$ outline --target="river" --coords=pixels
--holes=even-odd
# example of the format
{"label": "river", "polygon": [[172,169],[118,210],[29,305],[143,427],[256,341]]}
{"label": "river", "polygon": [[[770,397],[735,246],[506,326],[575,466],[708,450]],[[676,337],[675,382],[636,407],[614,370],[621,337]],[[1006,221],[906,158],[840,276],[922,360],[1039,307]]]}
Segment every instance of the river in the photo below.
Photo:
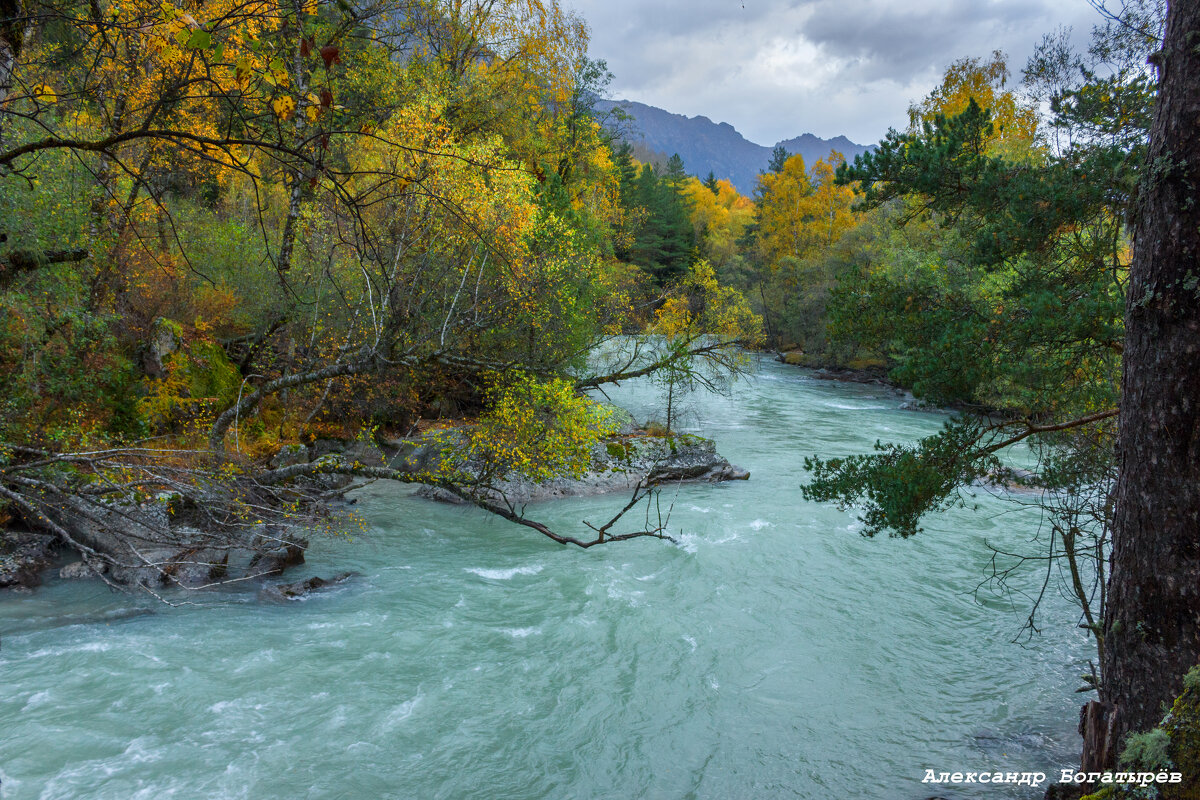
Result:
{"label": "river", "polygon": [[[1046,600],[1045,635],[1016,644],[1028,599],[977,589],[989,566],[989,543],[1027,548],[1037,515],[981,493],[976,505],[928,519],[925,532],[910,540],[861,537],[854,516],[800,500],[803,455],[866,452],[876,439],[911,439],[938,429],[942,415],[901,410],[901,398],[883,388],[816,380],[803,370],[765,361],[731,396],[689,395],[684,422],[752,474],[751,481],[688,487],[661,495],[680,545],[646,539],[580,551],[478,512],[420,500],[406,487],[378,483],[359,492],[361,532],[314,542],[307,565],[289,579],[354,570],[361,576],[299,603],[269,605],[248,589],[216,591],[180,608],[110,590],[96,582],[52,581],[32,595],[6,596],[0,605],[0,799],[23,798],[415,798],[540,798],[883,799],[1039,797],[1044,789],[922,785],[925,771],[1043,771],[1075,765],[1079,676],[1091,652],[1067,602],[1052,590]],[[610,496],[530,505],[529,515],[563,528],[606,519],[624,498]],[[635,382],[613,396],[642,420],[649,414],[655,390]]]}

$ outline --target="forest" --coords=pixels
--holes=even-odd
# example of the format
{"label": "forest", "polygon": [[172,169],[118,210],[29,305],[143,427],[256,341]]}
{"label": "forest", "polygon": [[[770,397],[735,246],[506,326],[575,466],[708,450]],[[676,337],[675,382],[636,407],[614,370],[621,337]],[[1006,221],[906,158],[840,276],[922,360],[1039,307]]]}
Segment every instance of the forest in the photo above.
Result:
{"label": "forest", "polygon": [[[968,487],[987,480],[1040,491],[1041,529],[1017,563],[1066,585],[1096,652],[1086,682],[1084,772],[1134,764],[1138,769],[1197,768],[1179,735],[1163,746],[1158,725],[1199,657],[1196,428],[1196,235],[1171,233],[1195,222],[1194,148],[1167,118],[1197,97],[1195,53],[1180,44],[1200,31],[1196,3],[1131,2],[1101,18],[1082,52],[1064,29],[1046,35],[1023,68],[998,51],[951,62],[940,85],[911,105],[907,124],[849,163],[837,152],[810,164],[778,147],[749,198],[715,175],[688,176],[680,158],[639,160],[620,132],[637,121],[595,109],[613,76],[590,53],[587,23],[554,0],[312,0],[104,1],[0,0],[0,544],[25,528],[51,534],[115,587],[210,586],[232,576],[231,557],[259,563],[316,531],[338,534],[358,524],[338,501],[363,481],[386,479],[438,487],[535,533],[580,546],[673,534],[662,518],[627,527],[623,515],[654,490],[643,485],[607,525],[581,532],[552,527],[488,491],[514,475],[537,481],[583,473],[593,450],[622,426],[602,390],[648,375],[672,397],[651,428],[671,437],[680,387],[728,388],[763,350],[797,366],[886,380],[929,405],[958,411],[938,434],[839,459],[797,451],[810,479],[796,495],[856,513],[867,535],[917,536],[931,513],[971,504]],[[356,458],[353,444],[433,435],[437,458],[400,465]],[[343,449],[310,460],[290,457],[333,440]],[[1015,450],[1031,454],[1029,468],[1012,467]],[[1044,625],[1034,602],[1027,626]]]}

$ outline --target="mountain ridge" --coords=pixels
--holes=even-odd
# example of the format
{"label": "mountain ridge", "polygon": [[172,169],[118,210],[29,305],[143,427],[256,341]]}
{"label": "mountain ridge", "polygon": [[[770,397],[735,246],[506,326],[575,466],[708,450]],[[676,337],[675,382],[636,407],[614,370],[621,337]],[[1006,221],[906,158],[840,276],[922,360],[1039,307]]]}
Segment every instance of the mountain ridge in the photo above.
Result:
{"label": "mountain ridge", "polygon": [[[742,193],[748,195],[753,192],[758,174],[767,169],[773,148],[749,141],[728,122],[715,122],[706,116],[689,117],[637,102],[624,100],[601,100],[596,105],[596,110],[606,116],[617,107],[633,118],[631,122],[622,123],[609,119],[608,127],[629,143],[666,156],[676,153],[680,155],[688,172],[703,178],[711,171],[718,179],[728,179]],[[837,150],[849,161],[873,148],[858,144],[841,135],[826,140],[808,132],[775,144],[784,146],[789,153],[802,155],[807,165],[827,156],[831,150]]]}

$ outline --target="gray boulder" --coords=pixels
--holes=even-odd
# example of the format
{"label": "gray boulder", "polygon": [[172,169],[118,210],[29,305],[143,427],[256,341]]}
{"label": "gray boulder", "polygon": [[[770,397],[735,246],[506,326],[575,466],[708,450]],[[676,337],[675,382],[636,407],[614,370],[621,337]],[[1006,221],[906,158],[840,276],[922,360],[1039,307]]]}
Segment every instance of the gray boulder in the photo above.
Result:
{"label": "gray boulder", "polygon": [[142,354],[142,367],[146,375],[152,378],[162,378],[166,372],[164,361],[166,357],[178,350],[179,344],[178,328],[176,324],[162,318],[158,318],[154,322]]}
{"label": "gray boulder", "polygon": [[298,444],[284,445],[269,461],[269,465],[272,469],[276,469],[280,468],[309,462],[309,451],[304,445]]}
{"label": "gray boulder", "polygon": [[57,553],[56,536],[23,531],[8,531],[0,530],[0,588],[27,589],[37,586],[41,583],[41,573],[53,564]]}
{"label": "gray boulder", "polygon": [[276,526],[272,526],[261,535],[270,538],[270,542],[275,545],[265,549],[260,549],[252,556],[247,569],[249,575],[268,575],[279,574],[289,567],[305,563],[305,551],[309,544],[308,540],[297,536],[292,536],[286,531],[281,530]]}
{"label": "gray boulder", "polygon": [[98,575],[97,571],[85,561],[77,561],[66,565],[61,568],[58,573],[60,578],[66,580],[76,580],[97,577]]}

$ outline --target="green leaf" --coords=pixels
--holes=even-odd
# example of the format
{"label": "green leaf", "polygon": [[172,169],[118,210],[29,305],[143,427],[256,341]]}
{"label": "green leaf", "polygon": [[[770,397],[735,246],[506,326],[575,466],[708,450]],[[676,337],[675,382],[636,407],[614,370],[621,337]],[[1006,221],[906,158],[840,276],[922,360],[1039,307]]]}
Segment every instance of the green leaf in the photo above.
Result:
{"label": "green leaf", "polygon": [[210,47],[211,43],[211,34],[206,31],[197,29],[199,30],[192,31],[190,36],[184,46],[189,49],[206,49]]}

